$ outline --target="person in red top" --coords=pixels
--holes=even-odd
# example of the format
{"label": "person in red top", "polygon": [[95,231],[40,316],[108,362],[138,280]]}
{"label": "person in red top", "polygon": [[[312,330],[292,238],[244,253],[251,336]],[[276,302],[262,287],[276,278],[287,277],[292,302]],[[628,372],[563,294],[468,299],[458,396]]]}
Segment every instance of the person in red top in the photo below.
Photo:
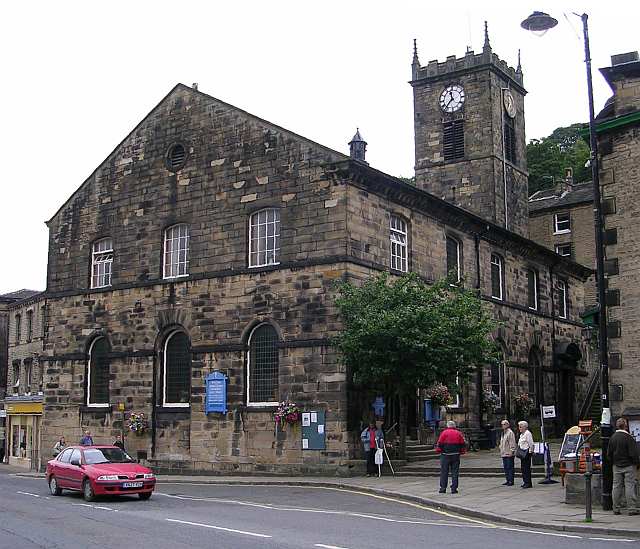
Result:
{"label": "person in red top", "polygon": [[443,430],[439,437],[435,448],[436,452],[440,454],[440,486],[439,493],[445,493],[447,488],[449,473],[451,473],[451,494],[458,493],[458,482],[460,462],[460,455],[466,453],[466,444],[462,433],[456,429],[456,425],[454,421],[447,421],[447,428]]}

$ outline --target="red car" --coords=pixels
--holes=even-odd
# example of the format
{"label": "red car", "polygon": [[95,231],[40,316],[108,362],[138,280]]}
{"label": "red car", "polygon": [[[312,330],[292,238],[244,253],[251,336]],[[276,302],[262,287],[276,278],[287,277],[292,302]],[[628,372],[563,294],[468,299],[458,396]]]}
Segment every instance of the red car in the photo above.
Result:
{"label": "red car", "polygon": [[156,483],[155,475],[150,469],[140,465],[121,449],[115,446],[76,446],[66,448],[54,459],[47,462],[46,477],[51,494],[56,496],[61,495],[62,490],[82,491],[85,501],[93,501],[97,495],[120,495],[137,494],[141,500],[148,500],[151,496]]}

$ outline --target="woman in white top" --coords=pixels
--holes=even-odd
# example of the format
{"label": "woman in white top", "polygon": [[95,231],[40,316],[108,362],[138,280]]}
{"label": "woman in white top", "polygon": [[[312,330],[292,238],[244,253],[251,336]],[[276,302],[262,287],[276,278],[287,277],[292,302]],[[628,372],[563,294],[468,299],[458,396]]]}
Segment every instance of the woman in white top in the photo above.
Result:
{"label": "woman in white top", "polygon": [[[521,461],[522,483],[521,487],[525,489],[528,488],[532,488],[531,475],[531,463],[534,446],[533,438],[531,433],[528,429],[528,423],[525,421],[520,421],[518,424],[520,435],[518,442],[518,450],[517,454],[520,459]],[[524,454],[522,457],[518,454]]]}

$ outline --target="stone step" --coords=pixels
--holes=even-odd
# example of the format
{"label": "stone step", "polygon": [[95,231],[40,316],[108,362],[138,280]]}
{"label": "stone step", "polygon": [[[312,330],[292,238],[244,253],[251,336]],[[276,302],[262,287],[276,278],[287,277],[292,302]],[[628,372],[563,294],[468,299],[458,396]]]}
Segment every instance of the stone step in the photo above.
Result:
{"label": "stone step", "polygon": [[[504,479],[504,473],[483,473],[472,471],[460,471],[459,475],[460,477],[475,478],[489,478]],[[401,477],[439,477],[439,472],[427,472],[423,473],[410,471],[403,469],[396,471],[396,476]],[[541,479],[545,477],[544,473],[532,472],[532,478]],[[519,471],[516,471],[516,483],[518,486],[522,479],[519,475]],[[559,480],[557,477],[555,480]]]}
{"label": "stone step", "polygon": [[[404,472],[429,473],[439,473],[440,469],[438,465],[424,464],[410,464],[400,469]],[[503,469],[500,467],[466,467],[460,469],[460,474],[464,473],[469,474],[478,474],[482,475],[487,474],[503,474]],[[543,467],[532,467],[532,473],[541,474],[544,476],[545,471]],[[520,471],[517,467],[516,472]]]}

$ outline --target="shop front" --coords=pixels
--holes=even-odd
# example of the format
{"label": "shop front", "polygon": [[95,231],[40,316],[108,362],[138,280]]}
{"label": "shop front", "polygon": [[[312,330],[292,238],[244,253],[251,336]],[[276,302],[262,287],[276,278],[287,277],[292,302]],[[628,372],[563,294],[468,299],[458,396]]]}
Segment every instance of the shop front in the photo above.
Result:
{"label": "shop front", "polygon": [[6,399],[5,406],[7,415],[6,422],[7,426],[6,431],[8,464],[35,470],[40,469],[40,425],[44,403],[35,401],[23,402]]}

